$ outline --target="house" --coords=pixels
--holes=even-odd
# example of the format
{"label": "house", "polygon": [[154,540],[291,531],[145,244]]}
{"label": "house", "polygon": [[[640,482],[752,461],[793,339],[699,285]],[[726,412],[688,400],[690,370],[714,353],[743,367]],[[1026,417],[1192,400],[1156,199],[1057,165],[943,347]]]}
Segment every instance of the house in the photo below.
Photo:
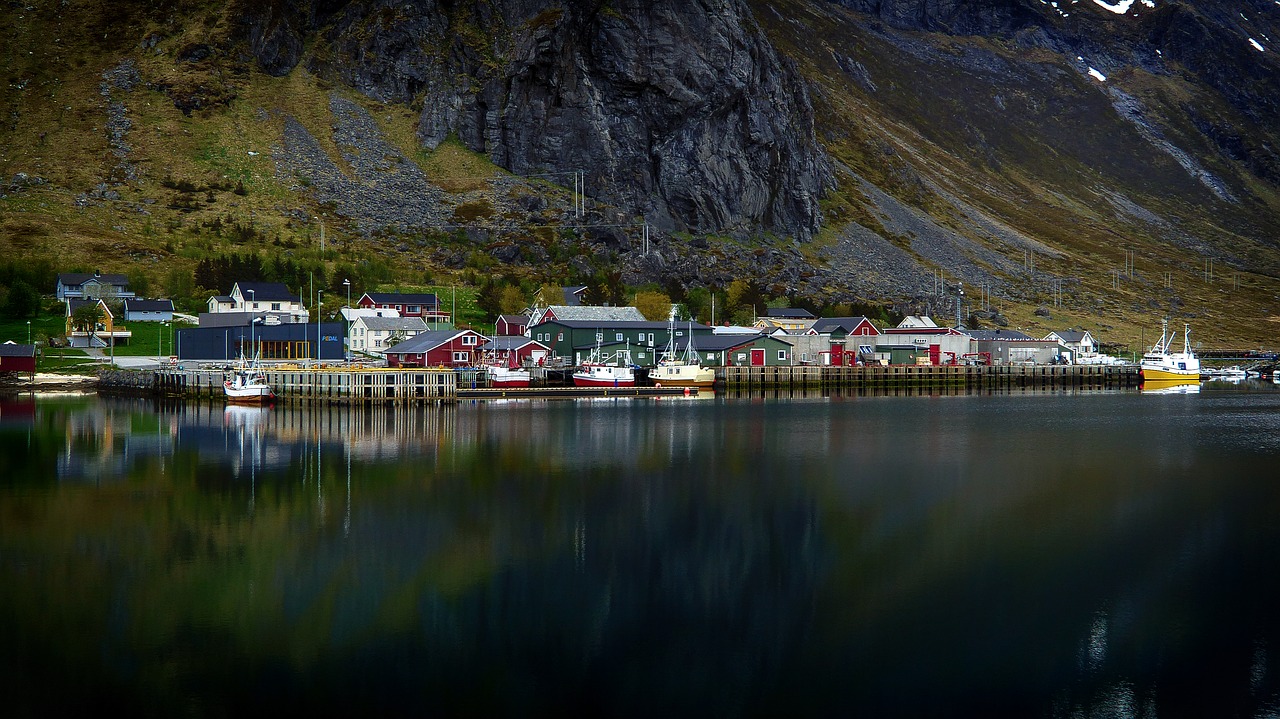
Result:
{"label": "house", "polygon": [[766,333],[779,329],[798,334],[807,330],[819,319],[807,310],[795,308],[769,308],[756,321],[753,326]]}
{"label": "house", "polygon": [[[656,364],[655,352],[659,352],[667,345],[672,329],[668,323],[639,320],[562,320],[556,319],[529,326],[526,335],[550,348],[553,356],[571,358],[576,365],[588,358],[597,345],[604,352],[609,345],[609,352],[634,352],[631,362],[649,365]],[[709,335],[712,328],[698,323],[675,324],[674,335],[677,342],[687,335]],[[619,309],[615,308],[577,308],[582,309]]]}
{"label": "house", "polygon": [[1089,331],[1083,330],[1068,329],[1068,330],[1052,332],[1042,339],[1058,341],[1072,352],[1074,358],[1090,358],[1096,356],[1099,350],[1099,344]]}
{"label": "house", "polygon": [[349,323],[360,317],[401,317],[400,313],[395,309],[372,308],[346,307],[339,310],[340,315]]}
{"label": "house", "polygon": [[366,292],[357,301],[357,306],[366,309],[394,309],[403,317],[418,317],[429,323],[451,322],[451,314],[442,310],[437,295],[430,293],[402,293]]}
{"label": "house", "polygon": [[752,367],[790,365],[794,363],[793,344],[780,336],[760,334],[755,336],[745,335],[715,335],[720,339],[736,339],[741,342],[724,351],[724,366],[748,366]]}
{"label": "house", "polygon": [[129,290],[127,277],[119,274],[110,274],[104,275],[98,272],[90,274],[80,273],[64,273],[57,276],[56,295],[59,300],[76,299],[96,299],[131,298],[135,294]]}
{"label": "house", "polygon": [[[208,314],[241,314],[249,316],[230,324],[247,324],[254,319],[262,319],[260,323],[281,324],[296,324],[309,322],[309,313],[299,296],[291,293],[284,283],[266,282],[236,282],[229,295],[211,296],[208,301]],[[201,326],[229,326],[218,319],[211,319],[206,324],[202,314]],[[267,316],[275,319],[266,320]]]}
{"label": "house", "polygon": [[524,335],[529,325],[529,317],[525,315],[519,314],[512,315],[508,314],[504,314],[499,316],[495,325],[495,335],[500,336],[509,336]]}
{"label": "house", "polygon": [[318,352],[320,360],[342,360],[344,356],[343,340],[345,325],[339,322],[329,323],[293,323],[274,325],[249,325],[201,327],[177,330],[175,341],[176,354],[180,360],[196,360],[207,361],[218,360],[233,361],[242,355],[247,357],[253,356],[255,347],[263,360],[280,361],[315,360]]}
{"label": "house", "polygon": [[805,333],[828,337],[828,347],[824,352],[819,350],[819,364],[840,366],[854,361],[860,346],[874,346],[881,332],[865,315],[856,317],[820,318]]}
{"label": "house", "polygon": [[588,286],[567,286],[558,288],[558,292],[552,291],[552,296],[544,296],[542,289],[539,290],[535,300],[538,305],[579,306],[584,303]]}
{"label": "house", "polygon": [[350,351],[372,354],[381,354],[391,346],[412,338],[418,334],[429,330],[428,324],[420,317],[359,317],[351,324],[349,336]]}
{"label": "house", "polygon": [[[926,323],[912,323],[882,330],[876,342],[876,352],[881,353],[880,346],[894,346],[909,345],[921,350],[920,356],[927,356],[929,365],[957,364],[963,356],[971,352],[971,336],[957,329],[938,327],[930,320]],[[865,343],[857,342],[860,346]]]}
{"label": "house", "polygon": [[543,322],[555,320],[605,322],[618,322],[647,321],[643,314],[635,307],[627,306],[579,306],[558,305],[535,309],[529,319],[528,326],[532,327]]}
{"label": "house", "polygon": [[907,316],[896,326],[899,328],[937,328],[936,323],[930,318],[926,316]]}
{"label": "house", "polygon": [[495,336],[479,348],[486,362],[491,362],[504,366],[521,366],[542,364],[550,355],[550,348],[539,342],[523,336]]}
{"label": "house", "polygon": [[476,363],[478,350],[489,339],[471,330],[447,329],[449,330],[429,330],[418,334],[413,338],[397,344],[384,351],[389,367],[458,367],[471,366]]}
{"label": "house", "polygon": [[124,321],[129,322],[137,321],[142,322],[165,322],[172,321],[174,309],[172,301],[167,299],[158,299],[154,300],[130,298],[124,300],[123,305]]}
{"label": "house", "polygon": [[0,344],[0,373],[27,373],[34,376],[36,370],[36,348],[34,344],[18,344],[11,341]]}
{"label": "house", "polygon": [[[115,325],[115,317],[103,299],[76,299],[66,299],[66,336],[71,347],[85,348],[94,347],[99,348],[117,345],[123,339],[126,343],[133,334],[124,325]],[[83,307],[95,305],[99,308],[98,320],[93,327],[78,326],[75,320],[75,313]]]}

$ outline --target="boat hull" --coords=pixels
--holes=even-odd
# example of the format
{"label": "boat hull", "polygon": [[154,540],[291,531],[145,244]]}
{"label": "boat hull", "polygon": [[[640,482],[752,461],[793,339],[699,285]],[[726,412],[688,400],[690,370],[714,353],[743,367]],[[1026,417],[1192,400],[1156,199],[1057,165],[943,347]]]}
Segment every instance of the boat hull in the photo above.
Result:
{"label": "boat hull", "polygon": [[526,388],[530,387],[530,379],[525,378],[523,379],[511,379],[493,380],[491,379],[489,383],[491,387],[504,389],[509,388]]}
{"label": "boat hull", "polygon": [[715,379],[714,371],[694,365],[680,367],[659,367],[654,369],[649,376],[656,386],[709,388],[713,387]]}
{"label": "boat hull", "polygon": [[634,378],[629,379],[621,378],[604,378],[585,376],[575,373],[573,376],[574,385],[580,387],[635,387],[635,382]]}
{"label": "boat hull", "polygon": [[226,401],[231,404],[250,405],[261,405],[273,403],[277,397],[274,394],[269,388],[261,389],[256,388],[244,389],[233,389],[224,386],[224,392],[226,397]]}
{"label": "boat hull", "polygon": [[1149,367],[1140,367],[1140,376],[1144,382],[1148,381],[1167,382],[1199,382],[1200,374],[1198,368],[1194,370],[1182,370],[1169,368]]}

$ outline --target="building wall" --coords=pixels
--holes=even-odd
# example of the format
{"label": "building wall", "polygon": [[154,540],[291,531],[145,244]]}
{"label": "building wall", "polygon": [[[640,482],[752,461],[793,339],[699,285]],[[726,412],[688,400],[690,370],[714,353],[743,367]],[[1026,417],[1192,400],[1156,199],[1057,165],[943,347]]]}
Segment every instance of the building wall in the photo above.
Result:
{"label": "building wall", "polygon": [[[250,327],[246,326],[189,328],[177,330],[175,342],[179,359],[195,361],[235,360],[242,350],[246,356],[251,356],[255,345],[261,348],[263,359],[273,361],[314,360],[316,356],[317,328],[316,323]],[[319,328],[320,360],[340,360],[344,358],[343,335],[343,323],[323,323]]]}
{"label": "building wall", "polygon": [[172,321],[172,312],[130,312],[126,313],[125,321],[160,322]]}

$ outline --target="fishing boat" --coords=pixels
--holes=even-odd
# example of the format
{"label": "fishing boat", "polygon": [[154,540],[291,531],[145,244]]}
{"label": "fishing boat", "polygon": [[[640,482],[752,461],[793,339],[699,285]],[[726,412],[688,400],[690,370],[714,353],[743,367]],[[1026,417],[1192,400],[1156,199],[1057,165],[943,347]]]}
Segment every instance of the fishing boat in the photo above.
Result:
{"label": "fishing boat", "polygon": [[505,365],[495,361],[486,365],[489,386],[497,388],[526,388],[530,387],[531,373],[529,369],[520,367],[515,364],[514,353],[511,353]]}
{"label": "fishing boat", "polygon": [[669,330],[669,340],[666,350],[654,369],[648,374],[657,386],[710,388],[714,385],[715,377],[714,370],[701,366],[697,355],[693,348],[693,341],[691,323],[683,353],[678,355],[675,349],[674,338],[674,321]]}
{"label": "fishing boat", "polygon": [[588,360],[582,363],[572,374],[572,379],[575,386],[584,387],[630,387],[635,386],[635,376],[632,367],[628,365],[618,365],[605,363],[598,346],[592,352]]}
{"label": "fishing boat", "polygon": [[266,380],[265,374],[256,359],[250,363],[241,355],[240,360],[224,379],[224,391],[227,403],[257,405],[275,402],[276,395]]}
{"label": "fishing boat", "polygon": [[1168,334],[1167,319],[1162,321],[1162,331],[1159,341],[1142,358],[1140,365],[1140,376],[1143,381],[1176,382],[1190,383],[1200,381],[1200,362],[1191,349],[1189,341],[1189,325],[1184,325],[1182,352],[1172,352],[1170,349],[1176,337],[1176,333]]}

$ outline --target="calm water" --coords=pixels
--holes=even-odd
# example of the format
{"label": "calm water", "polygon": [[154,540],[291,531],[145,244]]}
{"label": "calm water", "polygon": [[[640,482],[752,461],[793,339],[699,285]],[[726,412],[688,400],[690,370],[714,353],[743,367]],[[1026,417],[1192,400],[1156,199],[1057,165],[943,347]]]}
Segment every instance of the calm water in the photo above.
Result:
{"label": "calm water", "polygon": [[0,711],[19,716],[107,708],[151,715],[219,716],[250,713],[498,715],[1139,716],[1276,716],[1280,700],[1280,390],[1208,386],[1199,395],[1081,394],[497,403],[411,410],[260,410],[72,398],[0,403]]}

